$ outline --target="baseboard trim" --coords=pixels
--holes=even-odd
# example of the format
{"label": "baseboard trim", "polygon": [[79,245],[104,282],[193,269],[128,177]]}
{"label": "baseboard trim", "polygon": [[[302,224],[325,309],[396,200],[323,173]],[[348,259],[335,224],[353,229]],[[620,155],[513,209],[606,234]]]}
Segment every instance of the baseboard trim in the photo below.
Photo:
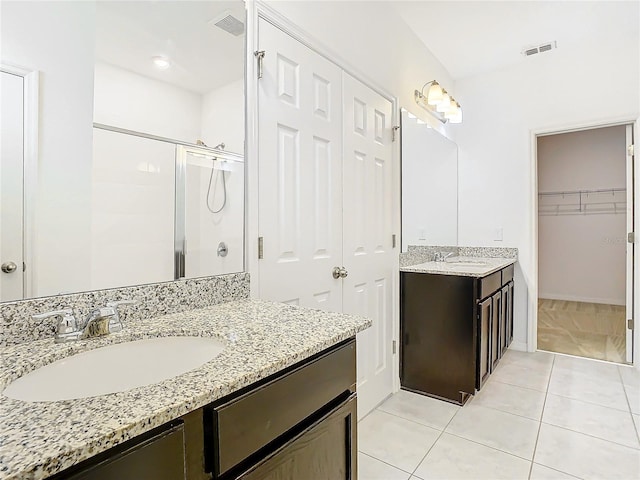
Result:
{"label": "baseboard trim", "polygon": [[555,300],[588,303],[592,303],[623,306],[626,304],[624,298],[623,300],[610,298],[594,298],[577,296],[567,295],[557,295],[553,294],[539,293],[537,298],[542,299]]}
{"label": "baseboard trim", "polygon": [[528,346],[526,342],[517,341],[513,340],[509,348],[513,350],[527,352],[528,350]]}

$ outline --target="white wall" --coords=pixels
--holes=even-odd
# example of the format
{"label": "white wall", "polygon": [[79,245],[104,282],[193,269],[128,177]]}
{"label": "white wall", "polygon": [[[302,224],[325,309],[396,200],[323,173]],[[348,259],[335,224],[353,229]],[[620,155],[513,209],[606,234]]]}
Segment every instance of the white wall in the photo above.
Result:
{"label": "white wall", "polygon": [[[516,67],[456,81],[456,96],[465,107],[465,118],[456,138],[459,149],[459,240],[462,245],[519,247],[519,265],[516,276],[514,339],[522,347],[527,341],[528,314],[533,311],[533,301],[530,310],[528,300],[536,295],[535,243],[533,233],[536,218],[533,207],[535,198],[532,133],[537,130],[558,131],[579,125],[598,124],[613,120],[637,118],[640,112],[638,61],[640,53],[638,39],[619,36],[615,30],[606,44],[585,43],[571,47],[560,45],[557,50],[529,58]],[[504,242],[494,242],[495,227],[504,228]]]}
{"label": "white wall", "polygon": [[224,141],[226,151],[243,154],[244,152],[245,107],[244,102],[244,80],[243,78],[203,95],[202,102],[201,137],[206,144],[213,147]]}
{"label": "white wall", "polygon": [[[619,213],[600,214],[540,215],[538,219],[539,298],[570,300],[624,305],[626,300],[626,207],[623,196],[604,193],[589,196],[594,201],[621,201]],[[538,192],[593,190],[626,187],[626,167],[625,126],[610,127],[539,137],[537,142],[538,160]],[[576,196],[569,196],[570,201],[576,201]],[[554,197],[558,201],[562,201],[562,197]]]}
{"label": "white wall", "polygon": [[453,246],[457,245],[457,215],[458,211],[457,194],[457,148],[456,144],[415,118],[410,118],[406,111],[402,113],[402,250],[406,252],[409,245],[430,245]]}
{"label": "white wall", "polygon": [[84,288],[99,289],[167,281],[174,279],[174,222],[175,200],[175,166],[176,148],[174,144],[94,128],[94,138],[91,204],[92,208],[91,283]]}
{"label": "white wall", "polygon": [[97,62],[95,66],[94,122],[191,143],[195,143],[201,137],[202,95],[104,63]]}
{"label": "white wall", "polygon": [[25,2],[3,1],[0,24],[1,62],[40,71],[38,188],[35,211],[34,265],[27,267],[34,281],[33,296],[40,296],[87,289],[90,273],[90,211],[93,98],[95,4],[91,2]]}

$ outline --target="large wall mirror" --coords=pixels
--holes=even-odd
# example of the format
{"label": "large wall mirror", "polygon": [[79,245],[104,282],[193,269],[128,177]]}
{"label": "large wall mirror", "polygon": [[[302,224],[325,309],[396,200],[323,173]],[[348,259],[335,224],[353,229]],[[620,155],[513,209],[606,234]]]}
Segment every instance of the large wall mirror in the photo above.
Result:
{"label": "large wall mirror", "polygon": [[402,197],[402,251],[406,252],[409,245],[456,246],[458,241],[458,158],[457,145],[403,108],[401,114]]}
{"label": "large wall mirror", "polygon": [[0,192],[0,301],[157,282],[242,271],[244,267],[245,7],[243,1],[52,1],[32,2],[3,0],[0,6],[1,133]]}

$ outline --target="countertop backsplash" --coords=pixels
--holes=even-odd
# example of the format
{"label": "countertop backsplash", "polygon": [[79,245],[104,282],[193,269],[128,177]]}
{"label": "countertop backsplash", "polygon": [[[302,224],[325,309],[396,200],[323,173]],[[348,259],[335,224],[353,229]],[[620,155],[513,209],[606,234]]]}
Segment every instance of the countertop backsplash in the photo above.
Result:
{"label": "countertop backsplash", "polygon": [[124,325],[142,319],[208,307],[225,302],[249,298],[249,273],[240,273],[142,285],[37,298],[0,303],[0,347],[54,337],[56,319],[33,320],[31,315],[69,307],[73,308],[77,317],[81,318],[87,315],[93,308],[105,306],[108,301],[123,300],[137,300],[139,304],[122,306],[119,311]]}
{"label": "countertop backsplash", "polygon": [[518,258],[518,249],[505,247],[481,247],[435,246],[409,245],[407,252],[400,253],[400,259],[399,263],[400,267],[407,267],[413,265],[419,264],[433,260],[436,252],[452,252],[455,256],[466,257],[499,258]]}

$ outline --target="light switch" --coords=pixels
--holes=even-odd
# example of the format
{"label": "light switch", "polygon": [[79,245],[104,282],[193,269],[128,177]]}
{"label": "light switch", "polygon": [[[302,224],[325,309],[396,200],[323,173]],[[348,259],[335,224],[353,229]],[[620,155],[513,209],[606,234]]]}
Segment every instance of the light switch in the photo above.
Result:
{"label": "light switch", "polygon": [[494,241],[503,241],[503,228],[501,227],[497,227],[495,230]]}

